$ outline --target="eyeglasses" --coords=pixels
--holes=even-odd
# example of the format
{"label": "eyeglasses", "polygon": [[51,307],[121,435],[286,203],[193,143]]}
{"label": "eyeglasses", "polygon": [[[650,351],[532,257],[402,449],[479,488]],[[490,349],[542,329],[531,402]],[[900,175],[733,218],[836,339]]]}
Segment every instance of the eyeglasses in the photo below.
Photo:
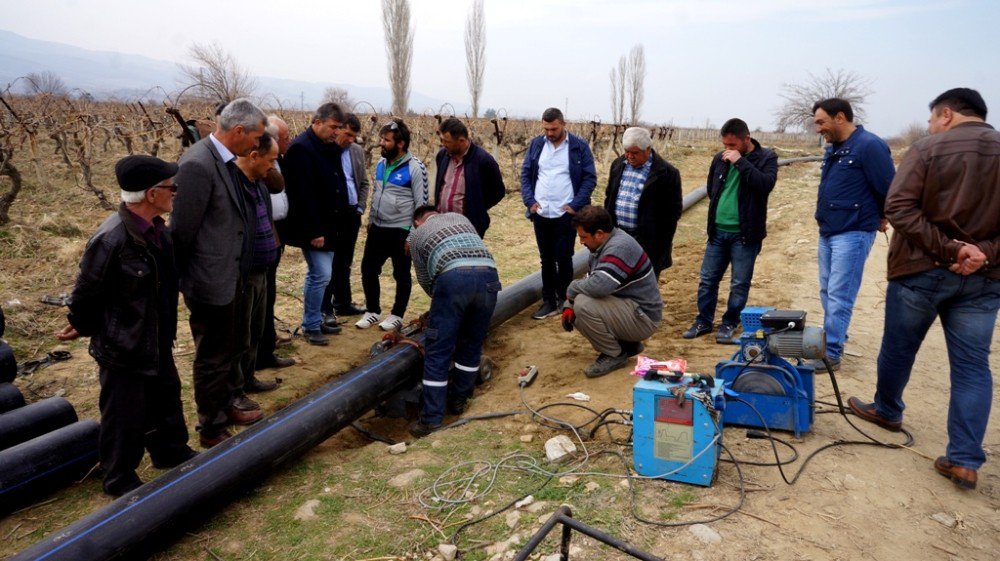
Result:
{"label": "eyeglasses", "polygon": [[152,188],[168,189],[169,190],[174,193],[176,193],[178,189],[178,185],[176,184],[166,185],[162,185],[158,184],[151,187]]}

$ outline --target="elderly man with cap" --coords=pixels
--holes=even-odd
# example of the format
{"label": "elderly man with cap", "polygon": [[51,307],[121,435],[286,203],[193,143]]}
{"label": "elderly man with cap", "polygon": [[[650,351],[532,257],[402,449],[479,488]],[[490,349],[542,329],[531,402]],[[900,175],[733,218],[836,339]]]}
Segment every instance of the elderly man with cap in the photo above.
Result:
{"label": "elderly man with cap", "polygon": [[69,325],[55,335],[63,342],[81,336],[91,336],[89,351],[99,365],[101,424],[99,442],[100,464],[104,471],[103,490],[110,495],[121,496],[143,484],[136,472],[145,448],[149,451],[154,468],[172,468],[197,455],[190,447],[182,409],[179,377],[171,352],[176,333],[178,288],[171,241],[161,215],[171,212],[176,187],[173,182],[178,166],[150,156],[136,155],[119,160],[115,169],[123,201],[117,212],[105,220],[86,245],[69,308]]}

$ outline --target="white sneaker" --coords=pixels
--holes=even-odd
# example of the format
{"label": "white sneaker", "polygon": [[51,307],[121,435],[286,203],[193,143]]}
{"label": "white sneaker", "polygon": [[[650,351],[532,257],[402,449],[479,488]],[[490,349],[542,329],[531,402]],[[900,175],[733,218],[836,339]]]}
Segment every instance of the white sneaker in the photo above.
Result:
{"label": "white sneaker", "polygon": [[381,318],[379,314],[371,312],[366,312],[362,317],[362,318],[355,323],[355,327],[359,329],[366,329],[371,327],[379,322]]}
{"label": "white sneaker", "polygon": [[401,329],[403,322],[403,318],[392,314],[390,314],[386,319],[379,324],[380,328],[385,331],[393,331]]}

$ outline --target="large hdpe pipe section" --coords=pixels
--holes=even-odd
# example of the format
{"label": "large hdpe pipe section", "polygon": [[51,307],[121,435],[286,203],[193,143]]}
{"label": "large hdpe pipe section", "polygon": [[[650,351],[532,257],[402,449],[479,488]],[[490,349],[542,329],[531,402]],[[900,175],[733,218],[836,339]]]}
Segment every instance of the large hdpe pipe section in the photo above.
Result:
{"label": "large hdpe pipe section", "polygon": [[[147,555],[169,533],[183,530],[183,521],[196,514],[201,515],[224,504],[238,491],[257,483],[276,468],[302,455],[340,430],[395,392],[419,378],[422,362],[419,350],[409,345],[397,345],[366,364],[353,369],[289,406],[271,415],[244,431],[63,529],[53,533],[13,557],[10,561],[43,560],[90,561]],[[541,295],[541,274],[534,273],[499,292],[491,327],[501,324],[539,300]],[[585,248],[574,255],[574,271],[578,274],[586,269],[588,252]],[[703,186],[684,197],[684,210],[688,209],[706,194]],[[413,337],[422,343],[423,334]]]}

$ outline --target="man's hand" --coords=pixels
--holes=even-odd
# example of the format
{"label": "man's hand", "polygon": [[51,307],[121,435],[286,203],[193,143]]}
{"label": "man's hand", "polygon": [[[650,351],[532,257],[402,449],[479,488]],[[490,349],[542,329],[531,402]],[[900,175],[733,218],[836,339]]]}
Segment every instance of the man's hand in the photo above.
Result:
{"label": "man's hand", "polygon": [[985,254],[975,245],[959,242],[963,244],[958,253],[955,263],[949,267],[949,270],[954,273],[966,276],[974,273],[984,266],[986,259]]}
{"label": "man's hand", "polygon": [[66,325],[63,329],[54,333],[54,336],[60,341],[68,341],[76,339],[80,336],[79,332],[71,325]]}
{"label": "man's hand", "polygon": [[310,245],[313,247],[318,249],[323,247],[324,246],[325,238],[321,236],[313,239],[310,241]]}
{"label": "man's hand", "polygon": [[880,221],[880,225],[878,230],[883,233],[888,231],[889,225],[889,220],[886,218],[881,218]]}
{"label": "man's hand", "polygon": [[576,215],[576,211],[569,205],[568,204],[561,207],[561,210],[568,214],[572,216]]}
{"label": "man's hand", "polygon": [[739,151],[735,150],[725,150],[722,155],[722,159],[727,162],[731,164],[735,164],[742,156]]}
{"label": "man's hand", "polygon": [[529,213],[532,214],[536,214],[540,208],[540,204],[536,202],[529,207]]}
{"label": "man's hand", "polygon": [[575,314],[572,308],[566,307],[561,315],[561,320],[562,326],[565,331],[569,332],[573,331],[574,327],[575,318]]}
{"label": "man's hand", "polygon": [[410,243],[407,239],[404,243],[404,255],[408,257],[410,256],[411,252]]}

